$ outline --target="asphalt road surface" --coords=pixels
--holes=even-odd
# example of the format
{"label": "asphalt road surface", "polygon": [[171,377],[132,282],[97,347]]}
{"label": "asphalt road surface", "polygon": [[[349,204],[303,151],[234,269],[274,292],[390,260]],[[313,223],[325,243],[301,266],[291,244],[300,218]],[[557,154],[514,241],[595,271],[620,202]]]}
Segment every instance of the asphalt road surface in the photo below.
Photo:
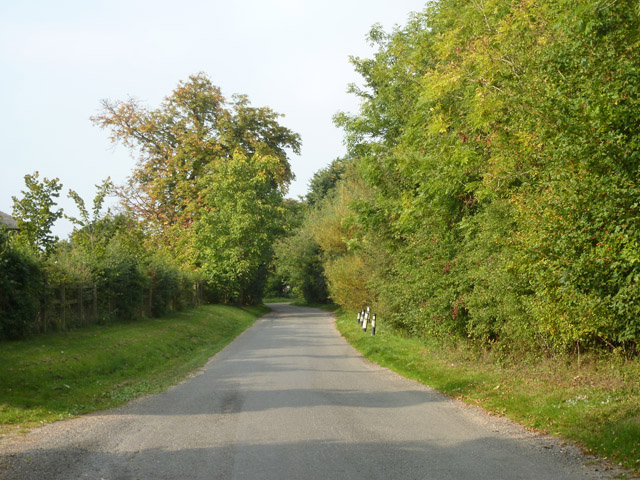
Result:
{"label": "asphalt road surface", "polygon": [[125,407],[53,424],[32,431],[26,437],[7,441],[0,447],[0,479],[105,479],[279,479],[564,479],[609,478],[614,474],[551,438],[534,434],[499,418],[489,416],[366,361],[337,333],[332,317],[323,311],[273,304],[274,312],[261,319],[216,356],[192,378],[162,394],[136,400]]}

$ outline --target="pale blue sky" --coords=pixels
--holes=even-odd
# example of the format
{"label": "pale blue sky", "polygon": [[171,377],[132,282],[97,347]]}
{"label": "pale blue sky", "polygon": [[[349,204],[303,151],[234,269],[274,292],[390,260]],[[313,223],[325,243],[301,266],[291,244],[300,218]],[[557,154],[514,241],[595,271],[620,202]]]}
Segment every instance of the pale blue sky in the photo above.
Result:
{"label": "pale blue sky", "polygon": [[[365,37],[373,23],[381,23],[387,31],[397,24],[405,24],[410,12],[423,10],[425,0],[173,0],[0,0],[0,167],[0,211],[12,212],[12,195],[20,196],[24,175],[38,170],[43,177],[59,177],[65,188],[59,204],[69,213],[75,213],[73,203],[65,197],[69,189],[76,190],[88,203],[95,196],[94,185],[109,176],[119,184],[130,174],[135,162],[123,146],[112,149],[105,132],[93,126],[88,118],[99,110],[100,99],[125,99],[131,95],[154,107],[190,74],[204,71],[228,98],[234,93],[247,94],[255,106],[268,106],[287,116],[281,122],[302,135],[302,154],[291,159],[296,178],[289,195],[294,198],[305,194],[311,174],[343,154],[342,133],[332,125],[331,116],[338,111],[357,111],[357,100],[346,93],[347,83],[360,81],[348,61],[348,55],[369,56],[372,52]],[[54,231],[63,238],[71,229],[69,223],[61,220]]]}

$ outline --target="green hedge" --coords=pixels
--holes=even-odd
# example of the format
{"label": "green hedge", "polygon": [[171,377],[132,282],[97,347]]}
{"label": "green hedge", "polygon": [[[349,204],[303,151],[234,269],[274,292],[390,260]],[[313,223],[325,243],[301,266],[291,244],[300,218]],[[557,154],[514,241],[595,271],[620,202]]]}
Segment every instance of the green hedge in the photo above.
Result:
{"label": "green hedge", "polygon": [[338,123],[345,128],[347,145],[373,197],[353,203],[343,221],[359,227],[344,238],[351,255],[360,255],[369,270],[368,285],[381,317],[414,334],[472,341],[484,347],[549,352],[599,348],[635,353],[640,336],[640,86],[640,12],[633,2],[616,2],[552,0],[543,2],[492,0],[481,5],[460,0],[438,0],[390,35],[375,27],[369,36],[379,50],[369,59],[353,60],[365,83],[364,89],[353,89],[363,102],[358,116],[337,115]]}
{"label": "green hedge", "polygon": [[37,317],[40,306],[40,296],[42,292],[43,280],[43,273],[37,260],[30,254],[22,250],[12,243],[10,237],[13,233],[0,226],[0,339],[16,339],[25,337],[33,330],[33,322]]}

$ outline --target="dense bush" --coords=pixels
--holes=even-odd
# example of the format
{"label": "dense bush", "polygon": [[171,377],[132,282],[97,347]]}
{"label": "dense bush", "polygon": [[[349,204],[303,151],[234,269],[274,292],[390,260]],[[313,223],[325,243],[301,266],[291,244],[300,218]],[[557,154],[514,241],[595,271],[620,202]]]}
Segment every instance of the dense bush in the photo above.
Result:
{"label": "dense bush", "polygon": [[85,231],[76,230],[69,241],[59,242],[48,258],[37,257],[19,242],[13,241],[4,229],[0,233],[0,339],[23,338],[30,334],[48,330],[73,328],[96,322],[129,321],[145,316],[160,316],[168,311],[181,309],[199,303],[207,293],[201,286],[199,274],[181,268],[171,257],[153,248],[131,220],[123,217],[106,217],[101,219],[99,226],[94,225],[91,243]]}
{"label": "dense bush", "polygon": [[38,260],[29,253],[18,247],[9,237],[13,234],[0,225],[0,339],[12,339],[23,338],[29,334],[32,330],[34,322],[37,318],[40,306],[40,299],[44,283],[43,274]]}
{"label": "dense bush", "polygon": [[280,240],[275,245],[276,264],[278,276],[291,286],[293,296],[304,299],[310,303],[325,303],[328,298],[328,289],[321,257],[321,249],[310,235],[307,229],[301,229],[298,233]]}
{"label": "dense bush", "polygon": [[183,279],[180,271],[171,264],[167,259],[159,258],[155,258],[151,262],[148,268],[148,274],[150,278],[150,288],[151,296],[150,303],[152,316],[161,316],[174,306],[178,308],[182,306],[181,290],[182,290]]}
{"label": "dense bush", "polygon": [[142,270],[141,266],[132,255],[118,243],[114,242],[107,247],[103,256],[90,265],[93,279],[97,287],[99,303],[98,309],[105,320],[132,320],[140,316],[142,310],[145,291],[148,286],[149,279]]}
{"label": "dense bush", "polygon": [[332,297],[346,306],[359,295],[353,288],[365,276],[364,288],[384,319],[412,333],[454,339],[467,339],[484,347],[499,346],[501,350],[564,351],[583,348],[605,348],[634,352],[640,335],[640,224],[639,220],[640,94],[640,55],[639,10],[632,2],[564,1],[533,2],[440,0],[432,3],[405,26],[388,35],[375,26],[369,38],[379,49],[372,59],[353,59],[365,85],[351,90],[362,99],[359,115],[337,115],[367,194],[342,205],[336,197],[315,222]]}

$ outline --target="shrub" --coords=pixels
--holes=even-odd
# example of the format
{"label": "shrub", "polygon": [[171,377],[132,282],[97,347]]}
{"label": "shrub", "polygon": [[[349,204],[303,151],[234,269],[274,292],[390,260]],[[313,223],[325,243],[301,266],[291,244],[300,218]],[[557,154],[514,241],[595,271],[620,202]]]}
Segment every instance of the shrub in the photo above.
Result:
{"label": "shrub", "polygon": [[25,338],[33,329],[34,323],[37,319],[40,306],[40,298],[44,281],[41,265],[32,255],[17,247],[12,241],[9,234],[4,227],[0,227],[0,339],[12,339]]}

